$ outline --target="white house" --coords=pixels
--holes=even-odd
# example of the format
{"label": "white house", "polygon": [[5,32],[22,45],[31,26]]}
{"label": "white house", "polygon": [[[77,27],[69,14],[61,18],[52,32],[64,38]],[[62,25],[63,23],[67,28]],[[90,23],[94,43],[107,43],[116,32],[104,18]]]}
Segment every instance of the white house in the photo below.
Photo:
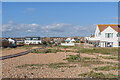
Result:
{"label": "white house", "polygon": [[95,33],[93,36],[88,39],[88,41],[93,43],[97,45],[97,46],[104,47],[119,47],[120,45],[120,36],[119,32],[120,28],[119,28],[118,24],[98,24],[96,28]]}
{"label": "white house", "polygon": [[14,40],[9,37],[8,39],[9,43],[15,43],[15,40]]}
{"label": "white house", "polygon": [[75,39],[73,38],[67,38],[65,41],[65,43],[61,43],[62,46],[74,46],[76,44],[74,43]]}
{"label": "white house", "polygon": [[42,40],[41,42],[40,37],[26,37],[24,43],[27,44],[38,44],[42,43]]}

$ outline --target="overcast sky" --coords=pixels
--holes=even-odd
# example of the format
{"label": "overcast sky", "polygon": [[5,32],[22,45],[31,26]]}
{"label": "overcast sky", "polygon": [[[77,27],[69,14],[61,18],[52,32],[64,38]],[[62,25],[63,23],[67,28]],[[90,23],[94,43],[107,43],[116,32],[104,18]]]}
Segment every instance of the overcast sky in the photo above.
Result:
{"label": "overcast sky", "polygon": [[50,37],[60,37],[79,36],[89,36],[94,33],[97,24],[117,24],[118,20],[118,3],[116,2],[70,2],[72,3],[65,2],[59,3],[61,2],[43,2],[19,2],[3,2],[2,7],[2,24],[3,22],[2,29],[2,33],[3,37],[22,37],[31,36]]}

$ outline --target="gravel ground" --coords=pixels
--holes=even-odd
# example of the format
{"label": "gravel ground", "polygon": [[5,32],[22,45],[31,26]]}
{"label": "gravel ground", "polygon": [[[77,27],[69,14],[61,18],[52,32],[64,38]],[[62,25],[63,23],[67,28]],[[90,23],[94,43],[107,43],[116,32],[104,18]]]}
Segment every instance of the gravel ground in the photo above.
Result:
{"label": "gravel ground", "polygon": [[[28,78],[26,77],[31,78],[78,78],[82,77],[77,75],[79,74],[84,73],[86,73],[92,70],[92,68],[88,66],[84,67],[81,67],[81,66],[77,64],[72,64],[75,65],[77,66],[75,67],[70,67],[72,68],[64,67],[55,69],[57,68],[50,68],[46,66],[41,67],[38,69],[30,69],[32,68],[28,66],[26,69],[26,67],[20,68],[16,68],[16,66],[20,66],[26,64],[43,64],[60,63],[67,63],[67,61],[62,59],[65,59],[65,53],[63,52],[57,52],[59,53],[54,53],[40,54],[32,53],[25,55],[13,58],[2,60],[2,77],[5,78]],[[79,53],[67,52],[67,55],[75,55]],[[88,56],[92,57],[96,57],[94,55],[90,55],[80,54],[84,57],[85,56],[90,57]],[[109,71],[110,73],[113,72],[115,74],[117,74],[117,71]],[[105,73],[107,73],[106,71]]]}

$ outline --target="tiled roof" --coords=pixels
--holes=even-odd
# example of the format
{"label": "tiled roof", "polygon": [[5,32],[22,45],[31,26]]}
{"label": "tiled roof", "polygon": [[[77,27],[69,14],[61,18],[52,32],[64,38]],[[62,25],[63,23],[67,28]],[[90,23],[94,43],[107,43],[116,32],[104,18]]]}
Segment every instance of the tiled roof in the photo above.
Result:
{"label": "tiled roof", "polygon": [[[109,26],[115,30],[115,31],[120,32],[120,28],[118,26],[118,24],[98,24],[98,27],[101,33],[103,31],[108,27],[109,27]],[[120,27],[120,23],[119,25]]]}

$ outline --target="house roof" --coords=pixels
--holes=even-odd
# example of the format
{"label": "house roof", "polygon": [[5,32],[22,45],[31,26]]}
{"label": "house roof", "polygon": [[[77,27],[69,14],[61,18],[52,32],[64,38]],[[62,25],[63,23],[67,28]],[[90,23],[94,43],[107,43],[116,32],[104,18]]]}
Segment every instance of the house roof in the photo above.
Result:
{"label": "house roof", "polygon": [[112,28],[116,31],[120,33],[120,28],[117,26],[120,26],[120,23],[119,25],[117,24],[99,24],[97,25],[100,31],[101,32],[105,30],[106,28],[110,26]]}

